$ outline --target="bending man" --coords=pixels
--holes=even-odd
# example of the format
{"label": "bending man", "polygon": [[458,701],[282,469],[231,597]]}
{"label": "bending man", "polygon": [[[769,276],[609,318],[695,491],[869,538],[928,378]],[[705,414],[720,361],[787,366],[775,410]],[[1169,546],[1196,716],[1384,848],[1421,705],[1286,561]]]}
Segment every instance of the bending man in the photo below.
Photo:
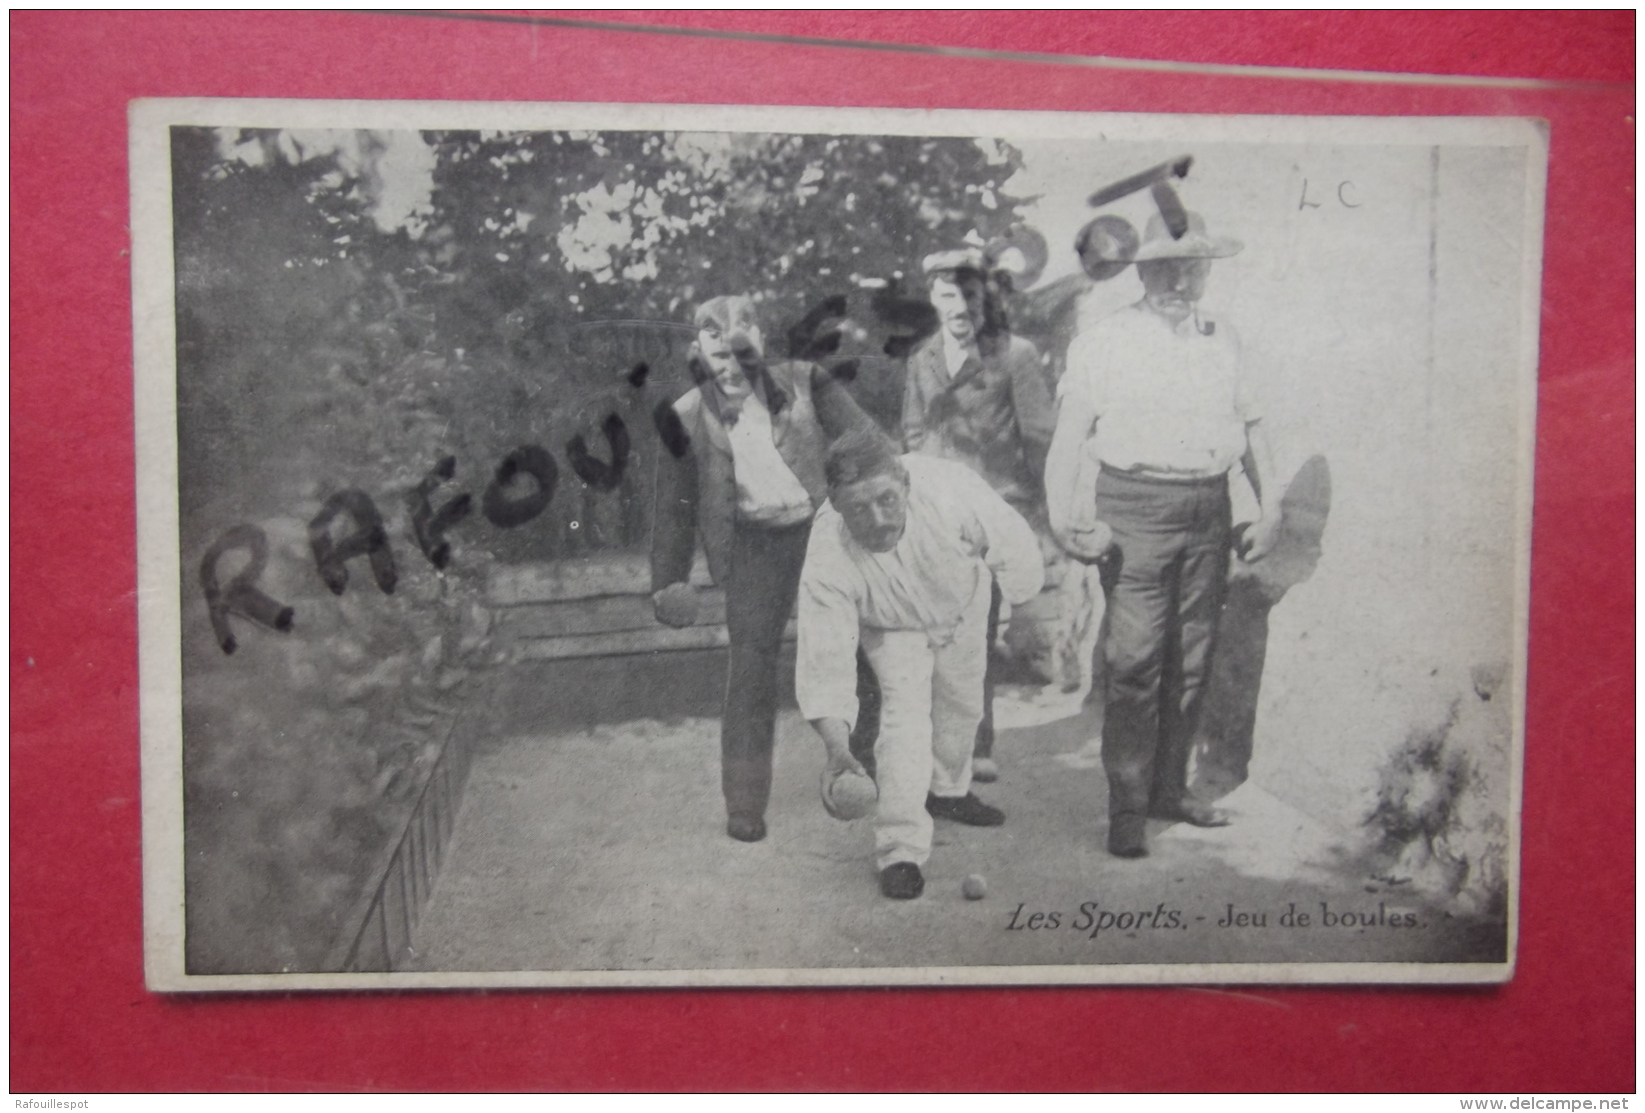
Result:
{"label": "bending man", "polygon": [[1031,528],[984,480],[964,464],[912,454],[899,457],[889,440],[875,430],[845,434],[830,448],[826,465],[829,505],[820,509],[810,538],[800,588],[796,689],[800,708],[827,745],[829,771],[862,767],[850,752],[850,735],[858,714],[856,655],[860,644],[878,677],[882,698],[875,755],[879,795],[874,834],[881,890],[888,898],[911,899],[923,892],[922,866],[930,855],[934,816],[976,826],[998,826],[1005,816],[970,792],[974,738],[983,709],[987,622],[993,582],[1013,605],[1033,597],[1043,584],[1043,559]]}

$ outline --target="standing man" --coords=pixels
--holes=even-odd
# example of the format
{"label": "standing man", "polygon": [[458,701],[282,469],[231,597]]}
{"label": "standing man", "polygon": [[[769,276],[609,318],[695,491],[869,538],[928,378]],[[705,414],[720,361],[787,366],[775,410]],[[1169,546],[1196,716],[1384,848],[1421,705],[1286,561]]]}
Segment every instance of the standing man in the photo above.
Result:
{"label": "standing man", "polygon": [[1032,597],[1042,586],[1043,564],[1037,540],[1026,522],[975,473],[962,464],[910,454],[898,458],[891,442],[875,429],[843,435],[830,449],[825,469],[831,504],[819,511],[810,539],[800,589],[796,690],[801,711],[819,733],[828,749],[828,773],[863,768],[851,752],[851,734],[858,716],[857,652],[865,651],[882,693],[875,755],[879,795],[874,834],[881,891],[893,899],[912,899],[924,891],[921,867],[930,856],[934,816],[976,826],[1000,826],[1005,815],[971,793],[973,741],[983,710],[987,618],[992,583],[1014,604]]}
{"label": "standing man", "polygon": [[[1237,342],[1230,329],[1200,316],[1198,307],[1213,259],[1236,254],[1238,241],[1208,235],[1202,218],[1189,213],[1189,228],[1174,239],[1158,215],[1151,220],[1135,259],[1146,294],[1140,302],[1103,320],[1075,339],[1059,389],[1060,411],[1045,475],[1052,532],[1072,555],[1102,560],[1108,597],[1107,700],[1102,756],[1110,787],[1109,851],[1126,858],[1145,856],[1148,817],[1208,826],[1226,825],[1227,816],[1189,794],[1186,782],[1189,747],[1209,666],[1227,578],[1231,541],[1229,471],[1239,463],[1265,511],[1250,533],[1246,560],[1259,560],[1273,544],[1275,514],[1263,497],[1262,480],[1273,472],[1259,407],[1243,378]],[[1095,516],[1074,504],[1079,458],[1092,437],[1101,466],[1096,483]]]}
{"label": "standing man", "polygon": [[[1045,522],[1040,503],[1046,454],[1055,424],[1055,404],[1035,345],[1009,333],[1003,310],[988,281],[983,253],[973,248],[932,254],[923,260],[931,302],[939,317],[938,331],[908,357],[902,422],[905,450],[965,464],[1030,523]],[[975,745],[975,778],[984,783],[997,779],[997,766],[992,757],[994,668],[989,669]],[[991,651],[998,632],[1001,598],[998,587],[992,588],[986,641]]]}
{"label": "standing man", "polygon": [[718,296],[697,307],[694,322],[698,332],[689,357],[696,385],[659,417],[671,451],[660,456],[655,499],[651,558],[653,599],[659,621],[683,627],[696,621],[695,590],[688,582],[696,538],[700,536],[713,580],[725,590],[729,654],[727,685],[722,717],[722,784],[731,838],[750,843],[763,839],[772,772],[779,658],[782,635],[793,607],[813,516],[828,495],[823,461],[828,441],[846,430],[870,425],[869,419],[819,365],[800,362],[766,362],[751,298]]}

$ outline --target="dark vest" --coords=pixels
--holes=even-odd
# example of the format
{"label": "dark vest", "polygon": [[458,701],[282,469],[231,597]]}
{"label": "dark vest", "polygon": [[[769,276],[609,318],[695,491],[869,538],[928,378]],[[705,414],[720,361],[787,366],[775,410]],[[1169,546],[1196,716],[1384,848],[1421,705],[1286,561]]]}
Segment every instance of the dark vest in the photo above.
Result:
{"label": "dark vest", "polygon": [[[732,537],[737,511],[737,495],[732,451],[726,428],[704,403],[700,387],[689,391],[673,405],[690,440],[690,451],[696,467],[696,533],[700,537],[711,575],[717,584],[726,585],[730,572]],[[815,509],[827,498],[824,458],[828,440],[816,411],[812,390],[812,373],[817,369],[810,363],[778,362],[768,365],[772,380],[786,394],[788,402],[771,418],[774,446],[809,494]],[[655,528],[669,528],[659,520]]]}

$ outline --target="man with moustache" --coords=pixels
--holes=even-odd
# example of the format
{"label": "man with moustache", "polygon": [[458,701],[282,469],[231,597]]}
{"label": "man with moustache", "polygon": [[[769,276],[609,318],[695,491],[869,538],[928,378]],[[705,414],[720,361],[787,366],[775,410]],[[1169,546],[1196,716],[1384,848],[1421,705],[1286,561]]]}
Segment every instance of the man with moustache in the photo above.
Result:
{"label": "man with moustache", "polygon": [[823,459],[829,441],[843,432],[872,425],[842,387],[816,364],[793,361],[766,362],[752,299],[735,295],[707,300],[695,312],[696,337],[689,358],[696,386],[658,416],[668,452],[660,455],[655,497],[651,562],[653,595],[658,621],[684,627],[696,622],[695,589],[688,583],[696,538],[700,536],[712,580],[725,590],[729,656],[721,732],[722,788],[728,813],[727,834],[743,843],[763,840],[772,773],[779,656],[783,631],[793,608],[813,516],[827,496]]}
{"label": "man with moustache", "polygon": [[879,732],[874,749],[878,798],[875,826],[876,860],[882,894],[893,899],[913,899],[924,890],[922,867],[931,853],[934,816],[974,826],[999,826],[1005,815],[972,794],[972,747],[983,710],[982,688],[987,656],[987,621],[994,584],[1015,605],[1038,593],[1045,573],[1039,545],[1030,527],[983,479],[964,464],[912,454],[897,456],[894,444],[875,428],[847,433],[831,446],[825,467],[830,504],[819,510],[810,536],[799,593],[796,692],[801,711],[828,747],[827,777],[845,770],[864,771],[851,746],[859,710],[857,654],[863,651],[878,679],[881,696]]}
{"label": "man with moustache", "polygon": [[[1055,406],[1040,356],[1032,343],[1010,333],[998,293],[990,284],[984,254],[974,247],[932,254],[923,260],[930,300],[938,315],[938,331],[908,356],[902,422],[904,447],[908,452],[960,462],[981,476],[994,491],[1030,522],[1043,524],[1042,494],[1045,457],[1055,424]],[[983,710],[974,749],[976,780],[989,783],[999,775],[993,756],[993,669],[985,679]],[[1002,595],[996,587],[991,592],[987,638],[991,648],[998,631]]]}
{"label": "man with moustache", "polygon": [[[1229,471],[1239,464],[1265,512],[1249,533],[1243,560],[1258,561],[1274,543],[1278,493],[1262,490],[1273,469],[1261,411],[1243,377],[1237,340],[1225,324],[1202,318],[1198,307],[1213,260],[1238,253],[1238,241],[1209,235],[1200,216],[1188,213],[1188,228],[1174,238],[1159,215],[1152,218],[1134,259],[1146,293],[1140,302],[1096,323],[1073,342],[1059,387],[1060,411],[1046,467],[1047,506],[1053,533],[1071,555],[1101,563],[1107,595],[1106,706],[1101,755],[1110,786],[1109,852],[1124,859],[1146,856],[1146,822],[1150,817],[1205,826],[1226,825],[1226,815],[1190,795],[1186,784],[1189,749],[1204,689],[1226,585],[1231,544]],[[1093,508],[1074,505],[1080,458],[1092,440],[1100,465]]]}

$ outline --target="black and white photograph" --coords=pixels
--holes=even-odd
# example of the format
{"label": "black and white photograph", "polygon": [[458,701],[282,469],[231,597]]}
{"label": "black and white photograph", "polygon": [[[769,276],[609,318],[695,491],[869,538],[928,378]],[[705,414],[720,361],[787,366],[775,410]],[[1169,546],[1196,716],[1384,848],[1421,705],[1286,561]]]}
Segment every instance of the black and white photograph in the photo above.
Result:
{"label": "black and white photograph", "polygon": [[646,105],[146,100],[131,109],[146,966],[152,990],[434,987],[1190,983],[1499,983],[1514,971],[1537,345],[1547,130],[1535,121],[1503,118],[1240,117]]}

